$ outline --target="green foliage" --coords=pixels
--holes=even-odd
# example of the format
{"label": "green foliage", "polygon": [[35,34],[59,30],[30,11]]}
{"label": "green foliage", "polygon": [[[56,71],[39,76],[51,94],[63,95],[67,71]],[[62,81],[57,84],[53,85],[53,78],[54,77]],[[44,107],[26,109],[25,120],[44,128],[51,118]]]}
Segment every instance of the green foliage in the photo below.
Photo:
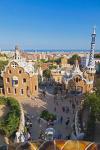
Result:
{"label": "green foliage", "polygon": [[2,69],[3,71],[5,67],[8,63],[8,61],[0,61],[0,73]]}
{"label": "green foliage", "polygon": [[54,60],[54,62],[56,62],[58,64],[62,63],[61,62],[61,57]]}
{"label": "green foliage", "polygon": [[87,106],[91,109],[91,113],[95,116],[93,117],[100,121],[100,95],[95,93],[91,94],[90,94],[86,96],[85,105],[86,106]]}
{"label": "green foliage", "polygon": [[0,131],[2,131],[5,135],[9,137],[13,135],[17,129],[19,125],[20,119],[20,108],[19,103],[15,99],[10,97],[4,98],[5,97],[0,97],[0,104],[3,104],[7,105],[10,109],[10,110],[6,116],[1,120],[0,121]]}
{"label": "green foliage", "polygon": [[68,61],[71,65],[75,64],[75,62],[77,59],[80,63],[80,56],[79,56],[76,54],[72,56]]}
{"label": "green foliage", "polygon": [[51,74],[51,70],[49,69],[47,69],[43,71],[43,76],[46,78],[50,78]]}
{"label": "green foliage", "polygon": [[90,114],[87,124],[86,139],[87,140],[93,140],[94,136],[93,138],[94,132],[96,119],[99,120],[100,120],[100,96],[95,93],[91,93],[93,94],[86,94],[85,97],[84,107],[87,107],[89,109],[90,113]]}
{"label": "green foliage", "polygon": [[96,122],[95,116],[91,113],[88,121],[87,124],[86,138],[86,140],[93,141],[94,140],[94,136],[95,124],[95,120]]}
{"label": "green foliage", "polygon": [[52,121],[56,120],[56,115],[53,114],[48,112],[49,111],[46,110],[42,111],[42,112],[40,116],[42,118],[47,121],[50,121],[48,120]]}
{"label": "green foliage", "polygon": [[94,83],[96,88],[96,91],[99,95],[100,91],[100,74],[96,74],[95,77],[94,81],[96,82]]}
{"label": "green foliage", "polygon": [[95,54],[94,57],[96,58],[100,58],[100,54]]}
{"label": "green foliage", "polygon": [[42,63],[46,63],[48,61],[44,59],[39,59],[38,62]]}
{"label": "green foliage", "polygon": [[50,70],[55,69],[58,67],[55,65],[50,65],[49,68]]}

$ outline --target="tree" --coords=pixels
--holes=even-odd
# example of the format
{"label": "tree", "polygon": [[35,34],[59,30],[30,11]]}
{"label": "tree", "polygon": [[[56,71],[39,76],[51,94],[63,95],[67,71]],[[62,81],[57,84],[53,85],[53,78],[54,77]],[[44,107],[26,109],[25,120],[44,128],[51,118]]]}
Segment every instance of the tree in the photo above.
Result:
{"label": "tree", "polygon": [[61,62],[61,57],[54,60],[54,62],[56,62],[58,64],[62,63]]}
{"label": "tree", "polygon": [[0,97],[0,105],[3,105],[1,104],[8,106],[10,108],[8,113],[5,117],[0,120],[0,132],[4,134],[8,137],[12,136],[16,131],[19,126],[20,120],[20,108],[19,104],[16,99],[9,97],[4,98],[6,97]]}
{"label": "tree", "polygon": [[100,58],[100,54],[95,54],[94,57],[96,58]]}
{"label": "tree", "polygon": [[50,70],[55,69],[58,67],[55,65],[50,65],[49,68]]}
{"label": "tree", "polygon": [[93,94],[86,95],[85,106],[89,107],[91,110],[91,115],[92,113],[95,118],[96,119],[100,121],[100,94],[92,93]]}
{"label": "tree", "polygon": [[3,69],[4,70],[5,67],[8,63],[8,61],[0,61],[0,73]]}
{"label": "tree", "polygon": [[43,76],[46,78],[50,78],[51,74],[51,70],[49,69],[47,69],[43,71]]}
{"label": "tree", "polygon": [[76,54],[72,56],[68,61],[71,65],[75,64],[76,59],[77,59],[79,63],[80,61],[80,56],[79,56]]}

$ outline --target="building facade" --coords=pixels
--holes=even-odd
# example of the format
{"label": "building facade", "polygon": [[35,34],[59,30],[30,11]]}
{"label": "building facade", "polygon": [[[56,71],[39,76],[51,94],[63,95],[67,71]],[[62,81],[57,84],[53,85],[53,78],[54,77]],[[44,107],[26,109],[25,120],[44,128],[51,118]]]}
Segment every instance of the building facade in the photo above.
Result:
{"label": "building facade", "polygon": [[93,32],[91,35],[92,39],[91,44],[91,49],[89,54],[89,58],[86,66],[83,70],[84,71],[81,71],[77,60],[76,61],[76,62],[71,71],[69,72],[71,73],[67,73],[66,71],[66,73],[63,77],[62,81],[65,86],[65,87],[68,91],[69,92],[76,93],[74,92],[82,93],[93,92],[94,76],[96,71],[95,66],[94,54],[95,46],[95,40],[96,34],[95,29],[94,27]]}
{"label": "building facade", "polygon": [[33,62],[27,62],[24,57],[23,59],[21,56],[21,53],[18,47],[16,45],[15,50],[14,56],[13,58],[5,68],[5,69],[2,73],[3,80],[4,86],[4,92],[5,96],[9,96],[14,97],[20,99],[28,98],[29,97],[36,96],[38,93],[38,74],[34,67],[35,66],[31,63]]}

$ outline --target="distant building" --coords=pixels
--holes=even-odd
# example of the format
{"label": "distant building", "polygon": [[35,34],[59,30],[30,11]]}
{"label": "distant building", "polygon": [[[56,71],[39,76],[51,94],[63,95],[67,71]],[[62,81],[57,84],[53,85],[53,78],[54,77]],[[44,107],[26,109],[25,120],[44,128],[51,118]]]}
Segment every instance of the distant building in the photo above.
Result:
{"label": "distant building", "polygon": [[66,56],[65,55],[61,57],[61,67],[67,67],[68,61]]}
{"label": "distant building", "polygon": [[2,73],[3,80],[4,84],[4,92],[5,96],[9,96],[14,97],[19,99],[23,99],[29,97],[36,96],[38,93],[38,74],[34,67],[32,62],[27,62],[26,59],[21,57],[21,53],[17,45],[15,48],[14,58],[13,56],[13,58],[5,68],[5,69]]}

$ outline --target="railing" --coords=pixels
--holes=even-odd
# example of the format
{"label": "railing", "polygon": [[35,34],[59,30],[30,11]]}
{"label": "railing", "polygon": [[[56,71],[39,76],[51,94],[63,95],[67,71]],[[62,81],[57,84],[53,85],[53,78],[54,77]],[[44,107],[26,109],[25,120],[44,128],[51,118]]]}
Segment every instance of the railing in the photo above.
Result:
{"label": "railing", "polygon": [[81,122],[78,120],[80,120],[79,117],[79,113],[81,109],[82,111],[84,100],[82,100],[80,105],[77,111],[76,110],[75,119],[75,132],[77,137],[81,132],[82,134],[81,124],[80,126]]}

